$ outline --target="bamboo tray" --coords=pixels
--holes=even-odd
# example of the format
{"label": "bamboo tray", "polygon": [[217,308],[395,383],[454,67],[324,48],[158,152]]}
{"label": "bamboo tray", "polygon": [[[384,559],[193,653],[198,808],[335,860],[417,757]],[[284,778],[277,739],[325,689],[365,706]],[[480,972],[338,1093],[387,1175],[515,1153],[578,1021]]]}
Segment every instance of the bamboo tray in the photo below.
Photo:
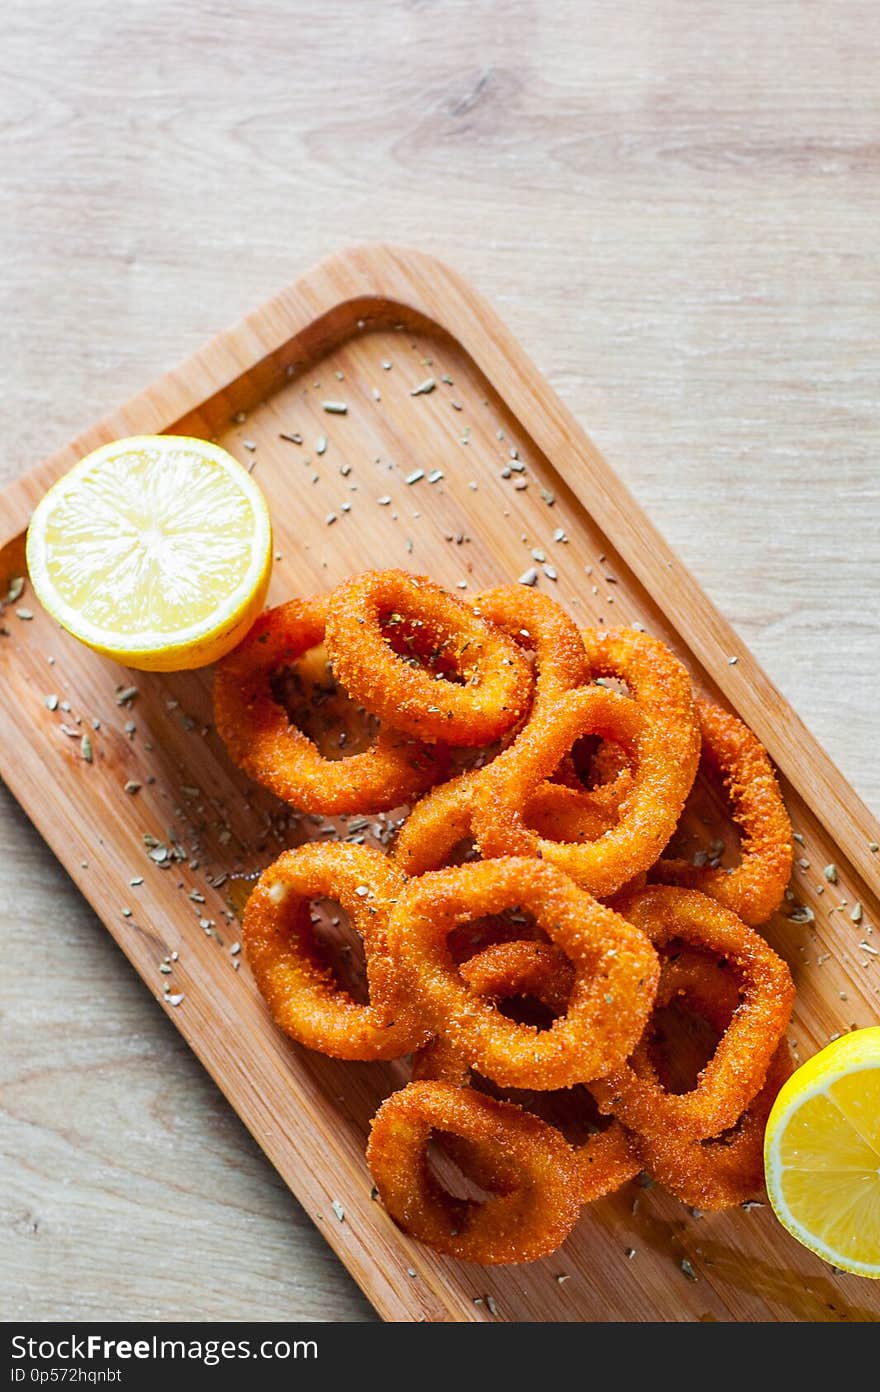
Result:
{"label": "bamboo tray", "polygon": [[[23,538],[32,508],[47,486],[89,449],[120,435],[169,431],[215,438],[255,471],[272,508],[278,554],[269,600],[321,590],[361,567],[398,564],[467,590],[518,578],[529,570],[584,623],[640,623],[672,645],[703,691],[730,704],[757,732],[779,767],[800,846],[791,900],[766,932],[793,968],[799,990],[791,1041],[805,1058],[839,1032],[877,1022],[880,985],[877,826],[849,786],[664,542],[488,305],[443,264],[414,251],[381,245],[354,249],[326,261],[0,495],[0,595],[23,569]],[[880,1285],[837,1274],[786,1236],[766,1207],[697,1218],[658,1189],[632,1185],[587,1211],[560,1253],[527,1267],[484,1269],[443,1260],[403,1237],[373,1200],[362,1153],[369,1117],[402,1075],[389,1066],[344,1064],[306,1053],[276,1031],[231,947],[238,933],[227,878],[268,864],[292,833],[277,805],[232,769],[210,724],[210,675],[134,675],[93,655],[54,626],[26,590],[0,614],[2,775],[138,971],[382,1316],[395,1321],[759,1320],[872,1321],[880,1315]],[[329,398],[347,402],[347,414],[327,414],[320,403]],[[83,732],[92,739],[93,763],[80,756]],[[175,953],[171,978],[158,972],[160,960]],[[135,685],[138,695],[118,705],[119,689]],[[823,867],[834,862],[839,882],[823,881]]]}

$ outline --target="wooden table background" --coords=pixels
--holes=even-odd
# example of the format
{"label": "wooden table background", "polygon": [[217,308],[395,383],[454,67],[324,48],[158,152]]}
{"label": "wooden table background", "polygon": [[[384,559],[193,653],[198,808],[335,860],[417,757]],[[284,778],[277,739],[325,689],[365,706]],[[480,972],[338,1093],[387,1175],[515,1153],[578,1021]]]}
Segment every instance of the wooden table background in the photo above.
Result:
{"label": "wooden table background", "polygon": [[[0,73],[0,422],[0,481],[8,481],[332,249],[361,238],[410,241],[449,260],[489,296],[664,532],[871,806],[880,805],[876,704],[880,559],[877,218],[880,210],[880,14],[863,0],[402,0],[188,0],[6,1]],[[3,1112],[0,1205],[3,1318],[369,1319],[370,1309],[6,791],[0,786],[0,901]]]}

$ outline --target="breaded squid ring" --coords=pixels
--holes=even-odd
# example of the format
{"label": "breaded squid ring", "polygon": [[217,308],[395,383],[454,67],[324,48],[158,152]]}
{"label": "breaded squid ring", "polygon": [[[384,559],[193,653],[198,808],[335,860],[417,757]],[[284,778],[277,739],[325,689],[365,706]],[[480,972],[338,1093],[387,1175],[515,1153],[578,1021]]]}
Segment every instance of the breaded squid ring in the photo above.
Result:
{"label": "breaded squid ring", "polygon": [[664,1129],[682,1140],[697,1140],[718,1135],[726,1128],[734,1125],[763,1085],[772,1058],[789,1024],[795,989],[787,965],[760,936],[719,903],[695,891],[663,886],[648,887],[618,906],[621,913],[642,930],[659,950],[674,940],[725,959],[740,979],[741,1002],[692,1091],[681,1094],[668,1092],[647,1067],[640,1073],[637,1057],[590,1086],[602,1111],[614,1115],[627,1127],[649,1137]]}
{"label": "breaded squid ring", "polygon": [[[739,982],[722,958],[675,943],[660,952],[661,971],[654,1007],[655,1012],[673,1004],[684,1004],[687,1010],[709,1023],[719,1039],[723,1036],[741,999]],[[630,1062],[640,1076],[650,1077],[668,1086],[662,1065],[655,1064],[652,1026],[651,1022],[633,1052]],[[676,1058],[681,1054],[681,1042],[679,1038]]]}
{"label": "breaded squid ring", "polygon": [[[673,1195],[692,1207],[712,1212],[740,1204],[763,1191],[763,1137],[767,1119],[778,1091],[792,1071],[791,1053],[783,1040],[772,1057],[764,1085],[734,1125],[715,1138],[683,1142],[674,1131],[658,1125],[649,1136],[635,1135],[631,1142],[643,1169]],[[739,991],[734,977],[701,954],[684,950],[673,959],[663,961],[657,997],[658,1007],[683,997],[689,1007],[709,1021],[719,1035],[724,1033],[739,1002]]]}
{"label": "breaded squid ring", "polygon": [[575,623],[555,600],[537,590],[527,589],[520,585],[505,585],[478,593],[471,604],[475,612],[504,631],[518,646],[534,653],[536,671],[533,703],[548,701],[590,680],[590,668],[584,643]]}
{"label": "breaded squid ring", "polygon": [[[395,1059],[427,1043],[429,1033],[401,989],[396,965],[389,953],[386,932],[389,911],[402,886],[402,877],[382,853],[366,847],[341,843],[311,842],[284,853],[261,876],[247,902],[241,939],[253,976],[275,1022],[298,1043],[333,1057],[356,1060]],[[309,912],[311,899],[322,897],[337,899],[363,940],[370,1004],[359,1004],[341,987],[317,948]]]}
{"label": "breaded squid ring", "polygon": [[[661,641],[640,631],[628,629],[583,629],[581,636],[593,678],[622,681],[649,724],[652,743],[672,765],[678,764],[689,790],[698,766],[700,740],[690,677],[685,667]],[[526,809],[527,825],[551,824],[554,813],[570,833],[565,840],[588,841],[596,838],[596,820],[612,826],[619,818],[634,790],[632,762],[615,742],[603,742],[593,760],[600,782],[590,790],[581,785],[570,757],[563,761],[549,789],[542,789],[536,811],[540,821],[534,820],[532,805]],[[582,827],[578,829],[575,815],[576,801],[569,795],[554,792],[559,780],[579,793],[585,815]]]}
{"label": "breaded squid ring", "polygon": [[[655,861],[671,835],[692,782],[693,767],[670,758],[661,731],[644,716],[637,702],[597,685],[570,692],[531,722],[514,749],[503,752],[484,772],[473,797],[473,829],[483,857],[539,855],[567,872],[578,884],[599,897],[609,897]],[[636,768],[633,791],[622,810],[619,821],[596,840],[589,842],[556,841],[540,836],[526,825],[524,811],[530,797],[552,773],[576,739],[588,732],[620,743]]]}
{"label": "breaded squid ring", "polygon": [[470,836],[472,828],[472,810],[473,794],[483,770],[469,770],[435,787],[416,803],[400,829],[392,850],[393,860],[408,878],[446,867],[453,849]]}
{"label": "breaded squid ring", "polygon": [[[573,750],[563,761],[551,780],[553,785],[561,785],[580,794],[589,793],[589,810],[610,825],[616,820],[622,803],[632,790],[633,776],[631,765],[620,747],[608,741],[602,741],[597,747],[583,770],[578,767],[577,752]],[[593,839],[587,835],[582,839]],[[529,814],[531,824],[531,807]]]}
{"label": "breaded squid ring", "polygon": [[[565,1013],[574,981],[574,970],[565,955],[551,943],[533,940],[514,940],[490,945],[478,951],[459,965],[459,973],[471,991],[494,1004],[516,996],[533,996],[556,1015]],[[468,1082],[470,1061],[447,1035],[441,1034],[433,1038],[413,1059],[413,1078],[446,1081],[462,1086]]]}
{"label": "breaded squid ring", "polygon": [[574,968],[563,952],[549,942],[521,940],[489,945],[461,964],[458,971],[472,991],[484,998],[499,1000],[515,995],[533,996],[555,1015],[564,1013],[570,999],[575,977]]}
{"label": "breaded squid ring", "polygon": [[546,779],[528,798],[523,813],[523,818],[528,828],[545,841],[577,844],[595,842],[613,827],[619,815],[619,808],[614,812],[604,813],[593,803],[585,803],[584,790]]}
{"label": "breaded squid ring", "polygon": [[[590,672],[584,647],[576,626],[557,603],[546,595],[518,586],[505,586],[480,593],[474,600],[474,610],[509,634],[519,645],[535,653],[534,698],[524,726],[516,734],[510,749],[516,746],[533,720],[561,695],[589,681]],[[455,844],[467,838],[471,829],[471,803],[475,787],[485,769],[467,771],[428,792],[415,806],[400,831],[393,854],[402,871],[411,876],[444,867]]]}
{"label": "breaded squid ring", "polygon": [[721,867],[696,866],[683,859],[661,858],[651,872],[652,880],[696,889],[715,898],[751,926],[759,926],[779,908],[791,874],[793,850],[791,825],[771,762],[763,746],[750,729],[734,715],[701,698],[696,705],[702,740],[702,760],[709,777],[723,782],[732,803],[732,816],[741,833],[741,862],[731,871]]}
{"label": "breaded squid ring", "polygon": [[[448,1255],[485,1265],[532,1261],[557,1249],[575,1225],[580,1209],[574,1152],[556,1129],[512,1104],[498,1101],[468,1088],[425,1081],[411,1083],[385,1100],[373,1120],[366,1154],[368,1166],[383,1204],[396,1224],[411,1236]],[[442,1187],[428,1169],[427,1146],[435,1129],[497,1152],[518,1182],[506,1193],[491,1195],[483,1202],[455,1198]]]}
{"label": "breaded squid ring", "polygon": [[[538,860],[511,858],[470,863],[450,869],[427,873],[410,882],[398,900],[387,927],[390,949],[405,971],[408,988],[433,1032],[445,1035],[483,1076],[502,1086],[554,1090],[588,1081],[619,1066],[630,1053],[650,1015],[659,969],[657,956],[644,934],[578,888],[566,875]],[[574,983],[566,1013],[545,1030],[512,1021],[469,988],[456,967],[446,941],[454,927],[469,920],[516,906],[531,912],[539,927],[561,948],[574,967]]]}
{"label": "breaded squid ring", "polygon": [[[574,978],[573,969],[565,956],[551,944],[537,941],[514,940],[490,945],[464,961],[458,969],[472,991],[495,1004],[515,996],[533,996],[555,1014],[561,1014],[566,1008]],[[518,1171],[496,1147],[487,1147],[459,1136],[450,1135],[442,1137],[442,1146],[468,1178],[489,1193],[509,1193],[518,1183]],[[414,1081],[440,1081],[463,1087],[470,1085],[471,1069],[468,1060],[445,1035],[438,1035],[413,1056],[412,1077]]]}
{"label": "breaded squid ring", "polygon": [[330,815],[388,810],[411,799],[445,773],[446,763],[443,750],[418,743],[397,729],[383,728],[370,749],[338,760],[324,759],[311,739],[290,723],[286,710],[273,696],[271,679],[324,640],[326,603],[324,599],[294,600],[261,614],[243,642],[219,664],[213,683],[214,722],[234,763],[276,795],[303,811]]}
{"label": "breaded squid ring", "polygon": [[[561,951],[552,944],[533,941],[514,941],[491,945],[463,963],[458,969],[471,990],[481,997],[497,1003],[517,996],[534,997],[556,1015],[565,1012],[574,982],[574,969]],[[637,1174],[641,1167],[630,1136],[615,1119],[606,1129],[593,1133],[580,1145],[574,1146],[579,1176],[580,1201],[583,1205],[613,1192]],[[444,1138],[445,1148],[467,1176],[488,1192],[506,1192],[516,1184],[516,1173],[501,1154],[458,1137]],[[459,1086],[468,1085],[471,1071],[467,1058],[458,1053],[448,1039],[440,1035],[413,1057],[413,1079],[441,1080]]]}
{"label": "breaded squid ring", "polygon": [[688,1142],[682,1141],[672,1133],[655,1132],[650,1139],[640,1138],[636,1144],[641,1164],[657,1182],[685,1204],[708,1211],[716,1211],[742,1204],[764,1190],[763,1142],[767,1121],[777,1094],[794,1070],[788,1044],[782,1042],[772,1057],[763,1086],[733,1126],[717,1137]]}
{"label": "breaded squid ring", "polygon": [[[345,688],[368,709],[395,727],[423,740],[471,747],[490,743],[512,728],[528,709],[533,685],[530,665],[519,647],[504,633],[432,581],[399,570],[369,571],[342,584],[328,598],[326,641],[331,661]],[[388,638],[395,625],[425,642],[418,645],[419,656],[433,655],[458,681],[450,679],[439,670],[433,675],[414,657],[410,660],[394,651]]]}

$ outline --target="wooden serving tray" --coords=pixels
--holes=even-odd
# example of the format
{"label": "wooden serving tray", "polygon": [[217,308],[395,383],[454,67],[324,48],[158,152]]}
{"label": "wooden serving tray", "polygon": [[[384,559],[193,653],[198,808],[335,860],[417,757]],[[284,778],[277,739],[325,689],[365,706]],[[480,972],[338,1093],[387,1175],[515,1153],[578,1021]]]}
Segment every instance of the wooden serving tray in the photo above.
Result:
{"label": "wooden serving tray", "polygon": [[[643,624],[686,661],[700,689],[730,704],[756,731],[778,765],[799,843],[792,899],[766,932],[791,965],[799,988],[791,1039],[803,1059],[844,1030],[877,1022],[880,986],[877,823],[668,547],[487,304],[447,267],[417,252],[381,245],[354,249],[326,261],[0,495],[0,595],[23,569],[23,539],[32,508],[48,486],[84,453],[117,436],[166,431],[214,438],[255,471],[271,506],[278,552],[270,600],[321,591],[360,568],[398,564],[467,590],[517,579],[529,570],[584,623]],[[589,1209],[560,1253],[526,1267],[485,1269],[440,1258],[399,1233],[372,1195],[363,1153],[369,1117],[403,1075],[399,1067],[339,1063],[301,1050],[275,1029],[232,946],[238,932],[223,876],[262,868],[292,836],[278,805],[232,768],[210,723],[210,674],[146,675],[113,666],[58,630],[26,588],[0,615],[0,756],[3,776],[84,894],[382,1316],[389,1320],[875,1320],[880,1312],[880,1284],[838,1274],[789,1238],[766,1207],[697,1217],[658,1189],[632,1185]],[[347,414],[327,414],[327,399],[346,402]],[[93,761],[82,758],[81,733],[91,737]],[[119,705],[120,690],[132,685],[138,696]],[[170,977],[157,968],[176,952]],[[835,863],[837,883],[822,874]]]}

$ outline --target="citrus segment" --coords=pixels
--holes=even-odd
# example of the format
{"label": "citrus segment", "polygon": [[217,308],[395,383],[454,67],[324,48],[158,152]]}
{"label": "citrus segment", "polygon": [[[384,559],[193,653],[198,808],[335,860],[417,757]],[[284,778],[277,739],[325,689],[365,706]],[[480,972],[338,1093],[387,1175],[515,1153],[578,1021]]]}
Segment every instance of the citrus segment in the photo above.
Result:
{"label": "citrus segment", "polygon": [[264,498],[247,471],[221,448],[194,437],[142,436],[114,442],[91,453],[50,489],[34,512],[27,538],[29,574],[39,599],[60,624],[90,646],[133,667],[168,670],[200,666],[217,659],[243,637],[263,605],[271,567],[271,528]]}
{"label": "citrus segment", "polygon": [[799,1241],[836,1266],[856,1274],[880,1278],[880,1027],[856,1031],[834,1042],[801,1067],[782,1088],[769,1118],[765,1139],[765,1166],[768,1195],[779,1220]]}

